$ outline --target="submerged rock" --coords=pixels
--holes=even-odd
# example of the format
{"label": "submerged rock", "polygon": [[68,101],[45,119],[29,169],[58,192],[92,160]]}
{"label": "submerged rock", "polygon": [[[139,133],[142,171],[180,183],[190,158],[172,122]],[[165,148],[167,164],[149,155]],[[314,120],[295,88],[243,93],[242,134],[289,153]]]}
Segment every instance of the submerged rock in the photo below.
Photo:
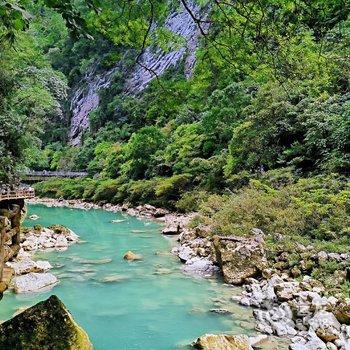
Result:
{"label": "submerged rock", "polygon": [[96,259],[98,260],[92,259],[81,259],[80,262],[82,264],[106,264],[112,262],[112,259],[110,258],[103,258],[101,259]]}
{"label": "submerged rock", "polygon": [[105,283],[110,283],[121,282],[127,279],[127,276],[117,274],[113,274],[103,277],[100,281],[100,282]]}
{"label": "submerged rock", "polygon": [[20,293],[37,292],[45,288],[52,286],[58,282],[57,277],[50,273],[30,273],[15,277],[12,282],[14,289],[16,293]]}
{"label": "submerged rock", "polygon": [[208,310],[212,313],[213,313],[221,315],[228,315],[232,314],[232,312],[226,309],[212,309]]}
{"label": "submerged rock", "polygon": [[206,334],[198,338],[194,345],[194,349],[207,350],[253,350],[249,342],[249,338],[244,335],[229,335],[221,334],[217,335],[211,334]]}
{"label": "submerged rock", "polygon": [[48,299],[37,304],[32,307],[27,309],[12,319],[0,324],[0,349],[10,349],[43,350],[54,349],[77,350],[91,350],[92,346],[86,332],[76,323],[67,309],[57,296],[53,295]]}
{"label": "submerged rock", "polygon": [[117,224],[120,223],[127,221],[124,219],[113,219],[115,220],[111,220],[111,223]]}

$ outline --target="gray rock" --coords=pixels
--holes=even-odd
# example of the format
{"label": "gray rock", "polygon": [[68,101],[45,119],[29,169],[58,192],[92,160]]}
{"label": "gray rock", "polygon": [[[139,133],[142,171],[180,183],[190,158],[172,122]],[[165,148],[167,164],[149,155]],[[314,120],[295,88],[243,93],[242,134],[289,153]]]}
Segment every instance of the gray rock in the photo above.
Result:
{"label": "gray rock", "polygon": [[284,282],[278,283],[274,285],[274,289],[277,296],[280,301],[284,301],[293,299],[294,295],[300,291],[299,283],[295,281],[291,281],[293,282]]}
{"label": "gray rock", "polygon": [[179,257],[181,261],[185,262],[190,259],[194,257],[195,255],[194,251],[191,248],[187,246],[180,246],[178,249],[178,257]]}
{"label": "gray rock", "polygon": [[32,272],[43,272],[48,270],[52,268],[51,264],[47,261],[34,261],[29,258],[28,258],[24,260],[18,260],[11,262],[7,262],[6,265],[14,269],[15,276],[16,275],[20,275]]}
{"label": "gray rock", "polygon": [[82,328],[78,326],[67,309],[59,299],[55,296],[51,296],[50,298],[35,305],[25,310],[13,318],[5,322],[0,325],[0,349],[42,349],[91,350],[92,346],[88,336]]}
{"label": "gray rock", "polygon": [[325,311],[318,311],[309,321],[310,329],[314,330],[318,337],[327,342],[331,342],[335,340],[340,338],[340,331],[341,325],[333,314],[329,312]]}
{"label": "gray rock", "polygon": [[209,260],[205,258],[195,257],[194,257],[187,260],[185,266],[183,267],[183,271],[190,274],[194,275],[198,275],[203,277],[207,277],[211,276],[217,272],[218,268]]}
{"label": "gray rock", "polygon": [[58,279],[54,275],[50,273],[28,273],[28,274],[15,277],[12,282],[14,289],[16,293],[22,293],[37,292],[47,288],[47,287],[51,287],[58,283]]}

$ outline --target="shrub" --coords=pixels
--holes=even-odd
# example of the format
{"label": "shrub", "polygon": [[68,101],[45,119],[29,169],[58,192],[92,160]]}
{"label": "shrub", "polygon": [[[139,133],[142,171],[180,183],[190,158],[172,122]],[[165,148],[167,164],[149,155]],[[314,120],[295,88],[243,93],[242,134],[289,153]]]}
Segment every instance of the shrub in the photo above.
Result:
{"label": "shrub", "polygon": [[205,191],[195,190],[196,191],[191,191],[183,193],[183,194],[176,204],[176,208],[181,212],[185,212],[183,213],[198,211],[201,204],[208,198],[209,194],[209,193]]}
{"label": "shrub", "polygon": [[322,176],[299,180],[294,183],[282,185],[275,189],[258,180],[251,180],[248,186],[242,188],[235,193],[221,196],[217,195],[212,195],[200,205],[201,212],[207,222],[211,224],[222,234],[249,235],[253,227],[261,228],[273,241],[276,234],[281,234],[285,237],[286,241],[306,243],[314,243],[319,249],[324,248],[333,251],[346,250],[346,246],[350,243],[350,205],[350,199],[349,182],[341,178],[333,176],[326,177]]}
{"label": "shrub", "polygon": [[98,184],[93,197],[93,201],[97,202],[100,201],[112,202],[112,200],[116,194],[118,190],[119,180],[110,179],[99,182]]}

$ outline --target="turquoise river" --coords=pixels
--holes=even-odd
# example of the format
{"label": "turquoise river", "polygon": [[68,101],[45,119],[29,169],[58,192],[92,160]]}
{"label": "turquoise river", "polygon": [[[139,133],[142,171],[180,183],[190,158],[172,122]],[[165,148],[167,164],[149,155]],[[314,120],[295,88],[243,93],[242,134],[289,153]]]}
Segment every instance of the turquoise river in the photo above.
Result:
{"label": "turquoise river", "polygon": [[[140,350],[153,350],[184,349],[192,341],[204,333],[226,332],[235,334],[240,333],[252,333],[251,310],[240,307],[229,301],[230,297],[237,289],[225,285],[217,279],[204,279],[187,276],[181,272],[182,264],[169,253],[174,241],[161,235],[158,223],[120,214],[97,210],[88,211],[65,208],[50,208],[40,205],[31,205],[28,214],[36,214],[41,218],[36,221],[25,221],[26,226],[40,225],[63,224],[70,228],[79,235],[82,242],[71,246],[64,252],[37,253],[35,258],[49,260],[54,267],[52,271],[61,282],[49,291],[32,294],[17,294],[7,291],[0,303],[0,320],[10,319],[13,314],[55,293],[67,306],[76,320],[87,332],[96,350]],[[136,262],[123,261],[123,255],[128,249],[143,255],[143,260]],[[234,313],[226,315],[218,314],[209,310],[219,308],[228,309]],[[116,224],[110,221],[114,219],[126,220]]]}

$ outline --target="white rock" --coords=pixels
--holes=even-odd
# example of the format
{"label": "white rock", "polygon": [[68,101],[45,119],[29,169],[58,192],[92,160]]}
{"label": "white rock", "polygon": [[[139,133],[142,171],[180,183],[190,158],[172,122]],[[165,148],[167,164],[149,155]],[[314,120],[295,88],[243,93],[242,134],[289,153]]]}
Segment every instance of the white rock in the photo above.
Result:
{"label": "white rock", "polygon": [[52,268],[52,267],[48,261],[34,261],[29,258],[25,259],[23,259],[10,262],[7,262],[6,265],[12,268],[13,268],[15,275],[20,275],[32,272],[43,272],[48,270]]}
{"label": "white rock", "polygon": [[336,345],[334,343],[328,342],[326,345],[328,350],[336,350],[338,349]]}
{"label": "white rock", "polygon": [[191,258],[195,256],[195,254],[193,250],[190,247],[186,246],[180,246],[178,250],[178,255],[180,259],[181,260],[185,262]]}
{"label": "white rock", "polygon": [[305,344],[299,343],[294,343],[290,345],[289,349],[292,350],[310,350]]}
{"label": "white rock", "polygon": [[43,261],[40,260],[36,261],[36,266],[39,270],[46,271],[50,270],[52,267],[52,265],[47,261]]}
{"label": "white rock", "polygon": [[21,275],[30,272],[34,272],[35,270],[35,262],[31,260],[24,260],[20,261],[8,262],[5,264],[10,267],[14,270],[15,275]]}
{"label": "white rock", "polygon": [[294,336],[298,333],[297,332],[294,328],[282,321],[281,322],[275,321],[271,321],[270,323],[273,330],[275,334],[276,334],[279,336]]}
{"label": "white rock", "polygon": [[325,311],[317,311],[314,315],[309,321],[310,329],[314,331],[321,339],[327,342],[332,341],[340,337],[340,331],[341,325],[333,314],[333,313]]}
{"label": "white rock", "polygon": [[68,242],[65,236],[63,235],[59,235],[59,237],[58,235],[55,243],[55,247],[68,247]]}
{"label": "white rock", "polygon": [[217,271],[217,267],[215,267],[211,261],[205,258],[195,257],[192,258],[187,260],[185,265],[183,269],[184,272],[196,275],[205,276],[203,277],[211,276]]}
{"label": "white rock", "polygon": [[51,248],[55,247],[56,243],[54,240],[50,239],[47,240],[44,241],[44,243],[43,241],[40,247],[40,249],[41,249],[45,248],[43,249]]}
{"label": "white rock", "polygon": [[250,337],[249,338],[249,342],[250,346],[254,347],[259,346],[264,343],[264,342],[268,340],[268,336],[266,335],[256,335],[258,336]]}
{"label": "white rock", "polygon": [[49,273],[29,273],[25,275],[18,276],[13,279],[13,285],[16,293],[20,293],[37,292],[47,287],[55,285],[59,281],[53,274]]}

